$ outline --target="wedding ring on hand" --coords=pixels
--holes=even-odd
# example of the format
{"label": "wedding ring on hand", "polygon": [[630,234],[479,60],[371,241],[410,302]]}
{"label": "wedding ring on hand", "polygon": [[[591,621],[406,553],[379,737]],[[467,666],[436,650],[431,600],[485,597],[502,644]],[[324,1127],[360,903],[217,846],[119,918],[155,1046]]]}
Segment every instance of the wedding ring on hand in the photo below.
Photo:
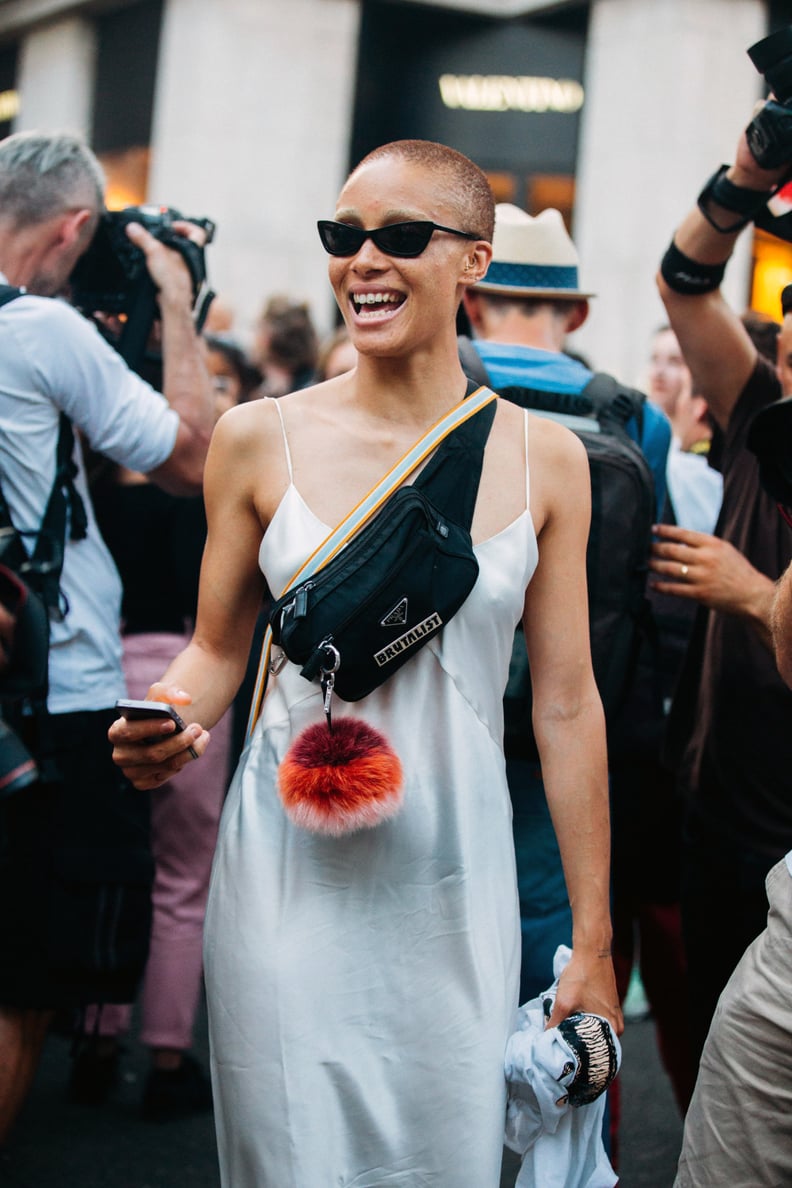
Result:
{"label": "wedding ring on hand", "polygon": [[689,572],[689,565],[682,563],[680,566],[680,573],[682,578],[686,578]]}

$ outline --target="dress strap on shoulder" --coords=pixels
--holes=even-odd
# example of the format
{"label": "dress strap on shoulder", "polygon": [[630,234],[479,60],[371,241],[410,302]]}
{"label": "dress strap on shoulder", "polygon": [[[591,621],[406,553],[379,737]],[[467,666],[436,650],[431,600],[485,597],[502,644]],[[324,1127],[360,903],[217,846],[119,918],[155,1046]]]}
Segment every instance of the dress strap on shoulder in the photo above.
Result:
{"label": "dress strap on shoulder", "polygon": [[267,397],[274,403],[277,412],[281,427],[285,454],[290,484],[293,483],[293,468],[291,455],[285,428],[285,424],[279,399],[271,397]]}
{"label": "dress strap on shoulder", "polygon": [[530,511],[530,476],[528,446],[528,433],[529,415],[527,409],[523,409],[524,423],[524,443],[525,465],[526,504],[526,510]]}

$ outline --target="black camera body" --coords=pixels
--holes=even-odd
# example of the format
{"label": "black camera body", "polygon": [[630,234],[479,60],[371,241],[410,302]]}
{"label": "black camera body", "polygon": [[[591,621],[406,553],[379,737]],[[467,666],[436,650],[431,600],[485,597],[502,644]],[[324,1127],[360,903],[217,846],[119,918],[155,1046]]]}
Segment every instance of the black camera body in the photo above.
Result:
{"label": "black camera body", "polygon": [[[133,310],[138,289],[148,275],[144,253],[127,237],[126,228],[132,222],[140,223],[154,237],[183,254],[190,268],[195,298],[205,277],[205,268],[197,267],[196,255],[202,256],[202,249],[173,230],[173,222],[184,218],[174,208],[152,205],[140,205],[103,213],[90,246],[77,262],[70,278],[72,303],[80,310],[87,313],[128,314]],[[207,218],[191,218],[186,220],[203,228],[210,243],[214,232],[214,224]],[[195,253],[184,253],[185,244],[195,249]]]}
{"label": "black camera body", "polygon": [[[133,370],[143,371],[145,363],[146,346],[153,324],[158,318],[156,290],[148,272],[144,253],[129,239],[126,230],[129,223],[136,222],[168,247],[179,251],[186,263],[192,279],[194,302],[198,304],[206,279],[205,245],[200,246],[173,229],[174,221],[182,220],[195,224],[205,231],[207,245],[214,237],[215,225],[209,218],[186,218],[173,208],[153,205],[140,205],[103,213],[90,245],[77,262],[69,278],[71,303],[89,318],[97,314],[117,316],[123,320],[119,337],[113,338],[104,329],[105,335]],[[199,313],[201,324],[213,295],[209,294]]]}
{"label": "black camera body", "polygon": [[[789,168],[786,181],[792,178],[792,25],[772,34],[749,48],[747,52],[756,68],[763,76],[774,97],[768,100],[746,128],[746,138],[751,152],[758,164],[765,169],[775,169],[787,164]],[[782,186],[774,197],[753,218],[755,226],[785,241],[792,242],[792,197],[787,186]]]}
{"label": "black camera body", "polygon": [[757,69],[763,76],[774,98],[768,101],[752,121],[746,131],[749,148],[758,164],[768,170],[792,163],[792,25],[772,34],[748,49],[748,54]]}

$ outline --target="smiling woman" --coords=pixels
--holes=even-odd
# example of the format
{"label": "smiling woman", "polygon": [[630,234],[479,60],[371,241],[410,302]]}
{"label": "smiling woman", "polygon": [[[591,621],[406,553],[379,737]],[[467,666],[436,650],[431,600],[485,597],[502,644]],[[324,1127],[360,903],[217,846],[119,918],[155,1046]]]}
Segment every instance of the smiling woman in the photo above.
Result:
{"label": "smiling woman", "polygon": [[[459,610],[383,684],[352,704],[333,696],[329,667],[324,692],[281,654],[273,653],[265,696],[225,804],[206,925],[205,958],[220,1161],[225,1188],[308,1188],[336,1184],[498,1188],[506,1097],[503,1058],[516,1007],[520,945],[510,806],[502,748],[502,708],[515,622],[522,616],[531,659],[536,733],[575,912],[575,953],[560,982],[552,1023],[579,1008],[620,1020],[609,952],[607,790],[603,718],[588,653],[585,566],[589,497],[585,455],[570,432],[498,400],[470,525],[479,577]],[[445,146],[407,140],[383,146],[361,162],[341,189],[334,220],[320,224],[332,285],[358,359],[354,369],[313,387],[232,409],[217,426],[205,474],[208,531],[195,636],[148,695],[182,705],[188,731],[152,746],[150,724],[120,721],[111,732],[117,761],[140,788],[151,788],[188,761],[188,742],[200,753],[242,678],[264,584],[279,595],[343,520],[431,427],[462,406],[469,389],[457,352],[456,313],[464,290],[484,276],[490,259],[494,204],[485,177],[471,161]],[[290,819],[278,794],[279,772],[299,735],[330,727],[331,723],[384,739],[402,772],[403,796],[397,811],[352,834],[321,836]],[[406,637],[410,603],[394,588],[392,610],[382,618],[383,648]],[[290,795],[302,774],[288,763]]]}

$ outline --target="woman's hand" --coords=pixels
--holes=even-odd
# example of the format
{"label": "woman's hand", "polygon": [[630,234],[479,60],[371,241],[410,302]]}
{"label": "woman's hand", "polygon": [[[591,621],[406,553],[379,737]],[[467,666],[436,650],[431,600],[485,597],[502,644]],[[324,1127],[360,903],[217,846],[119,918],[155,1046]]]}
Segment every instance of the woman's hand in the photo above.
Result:
{"label": "woman's hand", "polygon": [[[200,757],[209,745],[210,734],[197,723],[188,724],[181,732],[173,720],[156,718],[129,720],[121,717],[109,728],[108,737],[113,746],[113,760],[137,790],[150,790],[164,783],[190,762],[195,761],[191,749]],[[149,690],[146,699],[181,706],[192,704],[190,695],[176,687],[156,682]]]}
{"label": "woman's hand", "polygon": [[572,956],[560,976],[553,1010],[547,1022],[547,1028],[557,1026],[562,1020],[579,1011],[598,1015],[608,1019],[617,1035],[622,1035],[624,1026],[610,951],[580,951],[573,948]]}

